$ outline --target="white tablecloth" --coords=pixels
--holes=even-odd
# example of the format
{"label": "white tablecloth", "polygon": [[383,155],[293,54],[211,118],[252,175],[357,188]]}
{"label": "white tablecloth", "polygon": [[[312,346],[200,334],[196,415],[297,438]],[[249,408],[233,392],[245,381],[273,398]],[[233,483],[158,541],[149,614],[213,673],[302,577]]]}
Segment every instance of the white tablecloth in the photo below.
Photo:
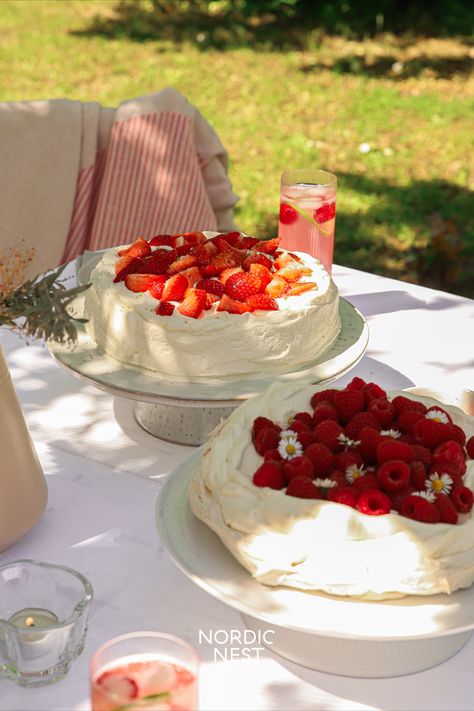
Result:
{"label": "white tablecloth", "polygon": [[[113,398],[77,379],[54,363],[44,346],[26,343],[7,331],[0,332],[1,342],[49,484],[48,510],[33,530],[0,557],[2,563],[25,557],[70,565],[90,577],[95,593],[85,650],[62,682],[39,689],[20,689],[10,682],[0,681],[0,709],[7,711],[65,711],[90,708],[88,693],[88,663],[96,647],[114,635],[140,629],[155,629],[173,633],[193,643],[201,657],[200,709],[294,709],[473,710],[472,670],[474,663],[474,636],[457,655],[436,668],[405,677],[388,679],[357,679],[320,673],[292,664],[266,650],[257,657],[215,662],[213,648],[202,641],[202,634],[244,629],[240,614],[210,596],[185,577],[169,559],[157,535],[154,518],[156,498],[164,476],[193,450],[165,443],[143,432],[132,419],[131,402]],[[369,323],[370,340],[366,355],[356,367],[339,381],[341,385],[357,375],[392,389],[426,385],[459,402],[465,389],[474,389],[474,304],[471,300],[336,266],[333,274],[342,295],[360,309]]]}

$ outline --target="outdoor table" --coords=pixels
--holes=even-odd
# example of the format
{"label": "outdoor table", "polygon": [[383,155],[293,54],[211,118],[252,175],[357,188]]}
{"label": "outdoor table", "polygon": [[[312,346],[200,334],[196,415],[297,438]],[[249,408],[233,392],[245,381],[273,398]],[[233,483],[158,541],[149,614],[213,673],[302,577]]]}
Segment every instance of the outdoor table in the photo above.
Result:
{"label": "outdoor table", "polygon": [[[264,649],[248,658],[239,657],[239,647],[228,660],[216,659],[214,649],[202,635],[245,630],[240,613],[201,590],[175,566],[160,543],[155,524],[155,502],[165,476],[194,449],[166,443],[142,431],[132,418],[132,402],[112,397],[73,376],[53,361],[44,345],[25,341],[3,329],[0,338],[48,483],[49,501],[45,514],[33,530],[0,557],[2,564],[21,558],[32,558],[71,566],[89,577],[95,591],[84,652],[73,664],[67,676],[58,683],[35,689],[23,689],[8,681],[0,681],[0,709],[23,711],[89,709],[88,665],[96,647],[117,634],[139,630],[160,630],[180,636],[195,646],[202,660],[200,683],[200,709],[407,709],[474,709],[472,670],[474,663],[474,636],[456,656],[435,668],[404,677],[380,679],[364,679],[330,675],[303,668]],[[371,335],[365,357],[337,383],[343,385],[356,375],[392,390],[424,385],[455,398],[466,389],[474,389],[474,303],[469,299],[338,266],[333,275],[342,296],[352,302],[366,317]]]}

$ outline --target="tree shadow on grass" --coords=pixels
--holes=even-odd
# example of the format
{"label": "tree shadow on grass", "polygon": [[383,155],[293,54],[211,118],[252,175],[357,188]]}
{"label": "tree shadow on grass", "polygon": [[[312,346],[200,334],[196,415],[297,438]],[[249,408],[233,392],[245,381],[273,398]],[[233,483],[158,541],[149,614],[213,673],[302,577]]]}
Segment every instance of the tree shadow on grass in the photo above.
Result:
{"label": "tree shadow on grass", "polygon": [[[474,297],[474,217],[472,213],[473,192],[444,180],[416,181],[402,187],[382,178],[373,179],[354,173],[338,173],[339,185],[345,192],[375,197],[373,204],[363,213],[349,213],[339,196],[336,220],[335,263],[467,296]],[[268,236],[277,233],[277,215],[266,214],[259,225],[258,236]]]}

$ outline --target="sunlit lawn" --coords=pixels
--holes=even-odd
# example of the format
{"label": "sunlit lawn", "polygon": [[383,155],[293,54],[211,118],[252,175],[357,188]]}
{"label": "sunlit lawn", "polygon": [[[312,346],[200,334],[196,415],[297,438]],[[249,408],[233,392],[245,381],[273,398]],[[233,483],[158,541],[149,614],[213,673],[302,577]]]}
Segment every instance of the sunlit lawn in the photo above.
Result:
{"label": "sunlit lawn", "polygon": [[386,35],[376,41],[352,42],[336,37],[310,42],[305,49],[282,51],[238,46],[224,51],[206,47],[205,32],[179,45],[168,39],[134,40],[125,32],[97,33],[98,17],[114,19],[115,3],[93,1],[4,1],[0,3],[0,99],[5,101],[65,97],[114,105],[128,98],[173,86],[195,104],[218,132],[230,155],[230,176],[240,200],[236,213],[237,226],[248,232],[266,236],[276,231],[280,174],[285,168],[309,165],[324,167],[339,175],[336,262],[474,296],[474,280],[468,270],[474,270],[474,156],[473,145],[474,83],[472,46],[459,40],[398,39]]}

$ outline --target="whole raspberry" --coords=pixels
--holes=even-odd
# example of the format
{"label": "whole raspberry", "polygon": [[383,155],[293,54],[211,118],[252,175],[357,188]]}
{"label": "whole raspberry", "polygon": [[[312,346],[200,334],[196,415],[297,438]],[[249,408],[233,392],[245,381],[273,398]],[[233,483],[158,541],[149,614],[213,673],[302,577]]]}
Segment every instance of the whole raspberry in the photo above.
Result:
{"label": "whole raspberry", "polygon": [[474,497],[472,491],[467,487],[463,486],[455,487],[451,495],[452,500],[458,512],[463,513],[468,513],[472,509]]}
{"label": "whole raspberry", "polygon": [[360,466],[364,463],[361,455],[357,452],[353,450],[348,451],[340,452],[335,455],[335,459],[334,466],[341,471],[345,472],[348,467],[354,464]]}
{"label": "whole raspberry", "polygon": [[357,502],[358,496],[357,491],[350,487],[346,486],[337,486],[328,490],[327,499],[333,502],[343,504],[355,508]]}
{"label": "whole raspberry", "polygon": [[439,468],[446,464],[449,464],[458,469],[461,475],[465,474],[466,468],[465,455],[464,451],[458,443],[452,440],[449,440],[439,445],[434,451],[432,459],[433,465]]}
{"label": "whole raspberry", "polygon": [[364,402],[367,406],[373,399],[377,399],[382,397],[384,398],[388,397],[386,391],[382,389],[379,385],[371,382],[366,384],[363,388],[362,391],[364,398]]}
{"label": "whole raspberry", "polygon": [[429,470],[429,474],[435,474],[439,476],[446,474],[451,478],[453,483],[453,487],[460,486],[464,486],[463,477],[456,465],[452,466],[451,464],[445,464],[439,467],[433,464]]}
{"label": "whole raspberry", "polygon": [[326,420],[319,423],[315,428],[314,432],[317,442],[324,444],[334,453],[340,446],[339,436],[344,433],[343,428],[337,423],[332,420]]}
{"label": "whole raspberry", "polygon": [[307,430],[302,432],[298,433],[298,440],[301,444],[303,448],[304,449],[311,444],[315,443],[316,442],[316,438],[313,432]]}
{"label": "whole raspberry", "polygon": [[453,502],[449,497],[444,494],[437,494],[436,498],[434,503],[438,510],[440,515],[440,522],[452,524],[456,524],[458,520],[458,514],[455,506]]}
{"label": "whole raspberry", "polygon": [[470,458],[474,460],[474,436],[473,436],[467,440],[466,447],[467,452]]}
{"label": "whole raspberry", "polygon": [[371,462],[375,462],[377,457],[377,446],[383,441],[383,437],[376,429],[369,427],[365,427],[359,432],[358,437],[360,443],[357,448],[365,461]]}
{"label": "whole raspberry", "polygon": [[416,422],[415,429],[416,442],[429,448],[433,448],[440,444],[448,438],[448,433],[446,429],[447,425],[425,417]]}
{"label": "whole raspberry", "polygon": [[352,486],[355,490],[359,492],[370,489],[380,489],[379,483],[374,473],[369,472],[359,477],[354,479]]}
{"label": "whole raspberry", "polygon": [[338,414],[334,406],[329,403],[322,402],[318,404],[314,410],[313,417],[313,427],[317,426],[321,422],[325,420],[332,420],[337,422],[339,418]]}
{"label": "whole raspberry", "polygon": [[267,461],[260,465],[260,466],[253,475],[253,484],[259,487],[268,487],[277,490],[282,489],[285,484],[285,477],[283,472],[283,468],[280,462],[272,461]]}
{"label": "whole raspberry", "polygon": [[407,488],[403,490],[396,494],[393,494],[390,496],[392,504],[392,508],[398,512],[400,512],[401,507],[403,502],[405,498],[415,490],[412,486],[408,486]]}
{"label": "whole raspberry", "polygon": [[[462,447],[466,446],[466,435],[462,429],[462,428],[457,425],[453,423],[448,423],[446,426],[446,430],[448,439],[456,441]],[[471,454],[470,455],[473,458]]]}
{"label": "whole raspberry", "polygon": [[424,417],[423,413],[416,410],[405,410],[400,414],[396,423],[396,428],[400,430],[401,432],[413,435],[415,434],[415,427],[417,422]]}
{"label": "whole raspberry", "polygon": [[294,421],[301,421],[308,426],[306,427],[310,429],[313,425],[312,419],[312,415],[308,412],[304,411],[303,411],[296,413],[294,416]]}
{"label": "whole raspberry", "polygon": [[391,503],[389,497],[381,491],[377,489],[370,489],[361,492],[358,498],[356,506],[357,510],[368,515],[383,515],[389,513],[391,509]]}
{"label": "whole raspberry", "polygon": [[346,426],[345,430],[348,437],[353,440],[359,440],[359,433],[366,427],[368,427],[376,430],[380,430],[380,424],[371,412],[366,411],[357,413],[349,422]]}
{"label": "whole raspberry", "polygon": [[318,442],[308,446],[303,453],[312,463],[315,477],[322,478],[334,468],[334,464],[335,458],[333,454],[327,446]]}
{"label": "whole raspberry", "polygon": [[298,456],[284,463],[283,468],[287,482],[289,482],[296,477],[301,476],[312,478],[314,471],[312,461],[306,456]]}
{"label": "whole raspberry", "polygon": [[412,445],[414,461],[418,460],[422,462],[426,466],[430,466],[432,461],[432,455],[430,449],[421,445],[417,444]]}
{"label": "whole raspberry", "polygon": [[308,477],[299,476],[291,480],[286,490],[287,495],[305,499],[321,499],[322,495],[319,489],[314,485],[312,480]]}
{"label": "whole raspberry", "polygon": [[329,479],[336,482],[338,486],[347,486],[347,480],[344,474],[339,470],[333,470],[329,475]]}
{"label": "whole raspberry", "polygon": [[366,383],[362,378],[355,376],[346,387],[347,390],[357,390],[361,391],[364,387]]}
{"label": "whole raspberry", "polygon": [[340,418],[341,422],[346,423],[350,421],[354,416],[354,415],[363,410],[364,406],[364,399],[361,391],[353,390],[341,390],[334,397],[334,405]]}
{"label": "whole raspberry", "polygon": [[410,479],[410,467],[405,461],[399,460],[391,460],[383,463],[380,467],[377,473],[378,480],[382,489],[388,494],[397,493],[405,489],[409,485]]}
{"label": "whole raspberry", "polygon": [[385,439],[377,446],[377,460],[380,465],[387,461],[392,460],[402,460],[409,463],[413,460],[413,450],[410,444],[391,439]]}
{"label": "whole raspberry", "polygon": [[394,406],[397,414],[399,417],[403,411],[408,410],[413,410],[418,411],[424,414],[427,410],[426,406],[422,403],[415,400],[410,399],[404,396],[397,396],[391,401]]}
{"label": "whole raspberry", "polygon": [[253,438],[255,438],[259,431],[264,428],[272,428],[277,431],[281,431],[281,428],[268,418],[264,417],[258,417],[254,420],[252,430]]}
{"label": "whole raspberry", "polygon": [[310,430],[307,424],[301,420],[296,420],[294,419],[288,427],[288,430],[291,430],[297,433]]}
{"label": "whole raspberry", "polygon": [[272,460],[277,461],[282,461],[282,458],[277,448],[273,448],[275,449],[270,449],[265,452],[264,457],[264,461]]}
{"label": "whole raspberry", "polygon": [[390,427],[395,418],[396,412],[394,406],[385,398],[377,398],[370,401],[366,410],[374,416],[380,426],[384,429]]}
{"label": "whole raspberry", "polygon": [[401,515],[414,520],[427,523],[437,523],[440,519],[440,513],[436,506],[425,498],[415,494],[409,494],[403,501],[400,510]]}
{"label": "whole raspberry", "polygon": [[339,392],[337,389],[331,388],[332,389],[327,389],[320,391],[315,392],[311,398],[310,403],[311,407],[315,408],[319,402],[326,400],[332,404],[335,395]]}
{"label": "whole raspberry", "polygon": [[421,461],[417,460],[410,463],[410,484],[415,491],[424,490],[425,486],[425,482],[427,473],[424,465]]}
{"label": "whole raspberry", "polygon": [[254,446],[258,454],[263,456],[267,450],[277,448],[280,441],[280,434],[272,427],[265,427],[259,431],[255,438]]}

